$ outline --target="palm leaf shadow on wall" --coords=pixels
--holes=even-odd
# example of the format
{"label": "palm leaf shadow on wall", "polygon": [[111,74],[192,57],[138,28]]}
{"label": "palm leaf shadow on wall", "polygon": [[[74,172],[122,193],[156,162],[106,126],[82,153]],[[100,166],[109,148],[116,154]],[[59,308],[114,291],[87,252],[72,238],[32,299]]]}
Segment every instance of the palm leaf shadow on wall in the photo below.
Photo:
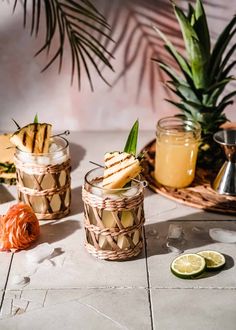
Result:
{"label": "palm leaf shadow on wall", "polygon": [[[94,90],[92,75],[91,70],[95,71],[105,83],[109,84],[96,62],[97,58],[107,67],[113,71],[112,65],[109,60],[114,56],[101,44],[95,34],[101,35],[111,43],[112,40],[108,32],[110,28],[104,17],[89,0],[68,0],[64,1],[60,0],[33,0],[29,2],[26,0],[14,0],[13,13],[18,5],[23,7],[23,21],[24,27],[30,23],[31,34],[37,37],[39,33],[39,29],[43,28],[42,16],[45,20],[46,24],[45,39],[43,46],[37,51],[36,56],[45,51],[49,54],[50,59],[42,71],[44,71],[57,60],[59,60],[59,73],[60,73],[66,47],[69,47],[70,51],[72,67],[71,76],[71,83],[73,83],[74,76],[77,75],[78,85],[80,91],[82,82],[81,83],[82,70],[85,72],[89,82],[91,90]],[[31,21],[28,23],[27,19]]]}
{"label": "palm leaf shadow on wall", "polygon": [[[71,81],[76,74],[80,90],[82,83],[81,78],[83,69],[89,81],[91,89],[94,90],[91,68],[107,83],[116,86],[120,81],[124,82],[126,88],[129,83],[136,92],[136,102],[141,98],[143,88],[148,89],[152,106],[155,110],[155,93],[160,89],[165,78],[162,71],[151,59],[165,59],[165,62],[175,66],[171,57],[169,57],[160,39],[153,28],[156,24],[169,38],[181,52],[183,47],[180,31],[173,12],[171,2],[167,0],[67,0],[32,0],[31,5],[25,0],[15,0],[14,9],[19,4],[23,5],[24,13],[24,26],[28,15],[31,22],[31,34],[37,35],[40,28],[40,16],[44,15],[46,24],[45,43],[37,53],[38,54],[46,50],[49,54],[55,41],[59,36],[59,46],[43,70],[45,70],[59,58],[59,71],[60,71],[65,54],[65,49],[69,44],[72,66]],[[106,79],[102,69],[107,68],[113,70],[111,63],[113,58],[119,53],[122,48],[121,58],[117,57],[114,62],[122,62],[122,67],[117,70],[115,74],[109,76],[109,83]],[[221,8],[225,6],[216,4],[214,0],[207,0],[207,5]],[[138,79],[130,81],[131,73],[134,68],[138,73]],[[182,0],[184,5],[191,0]],[[165,88],[166,93],[170,92]],[[217,17],[215,19],[225,19]]]}
{"label": "palm leaf shadow on wall", "polygon": [[[151,100],[152,108],[155,109],[155,93],[164,79],[163,73],[151,59],[158,57],[160,60],[163,56],[173,63],[164,50],[162,41],[158,37],[152,25],[157,25],[170,36],[170,38],[177,47],[181,48],[180,39],[180,32],[177,28],[177,25],[173,25],[174,18],[171,5],[168,0],[161,0],[157,1],[151,0],[116,0],[110,1],[100,0],[98,6],[103,9],[104,15],[108,20],[111,27],[111,37],[115,39],[115,43],[111,49],[111,52],[117,60],[122,61],[122,67],[120,72],[116,72],[116,76],[111,85],[114,86],[122,80],[126,89],[128,84],[128,77],[133,68],[138,71],[138,79],[136,83],[133,80],[131,87],[136,89],[136,101],[138,102],[142,94],[142,88],[146,85],[149,91]],[[118,59],[115,54],[123,47],[122,58]],[[104,44],[107,48],[109,45],[109,40],[106,40]]]}

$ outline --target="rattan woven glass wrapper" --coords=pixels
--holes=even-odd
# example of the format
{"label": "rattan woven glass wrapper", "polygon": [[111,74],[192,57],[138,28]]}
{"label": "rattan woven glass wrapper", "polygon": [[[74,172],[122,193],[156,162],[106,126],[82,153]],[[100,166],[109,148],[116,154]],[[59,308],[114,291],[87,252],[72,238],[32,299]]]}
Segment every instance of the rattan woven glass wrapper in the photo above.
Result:
{"label": "rattan woven glass wrapper", "polygon": [[[92,192],[87,190],[85,185],[82,190],[82,196],[84,204],[84,222],[86,237],[85,246],[88,252],[97,258],[109,260],[125,260],[137,256],[142,251],[143,245],[143,227],[145,219],[144,220],[143,199],[143,186],[138,191],[138,193],[132,196],[120,197],[119,196],[115,199],[105,194],[99,196]],[[106,227],[104,222],[105,215],[113,222],[113,226]],[[131,219],[131,225],[125,226],[124,221],[124,215],[130,219]]]}
{"label": "rattan woven glass wrapper", "polygon": [[17,181],[17,185],[18,199],[21,201],[26,203],[31,206],[38,219],[58,219],[63,217],[69,213],[71,200],[71,182],[70,175],[71,163],[70,158],[61,164],[51,165],[45,165],[33,164],[33,174],[27,174],[29,167],[32,167],[32,164],[24,163],[15,158]]}

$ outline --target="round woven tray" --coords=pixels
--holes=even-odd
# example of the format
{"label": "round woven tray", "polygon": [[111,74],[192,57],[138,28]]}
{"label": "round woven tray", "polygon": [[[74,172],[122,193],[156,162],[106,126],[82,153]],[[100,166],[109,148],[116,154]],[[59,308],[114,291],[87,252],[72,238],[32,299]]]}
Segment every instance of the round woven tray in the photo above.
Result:
{"label": "round woven tray", "polygon": [[144,158],[142,163],[143,169],[144,167],[143,175],[148,182],[151,189],[155,192],[159,193],[164,196],[178,202],[183,203],[189,206],[201,209],[208,211],[218,212],[226,214],[236,214],[236,197],[231,196],[221,195],[217,193],[211,188],[211,184],[218,173],[201,168],[197,168],[195,178],[193,182],[190,187],[178,189],[165,187],[156,181],[153,176],[155,157],[155,138],[145,146],[140,152],[144,153]]}

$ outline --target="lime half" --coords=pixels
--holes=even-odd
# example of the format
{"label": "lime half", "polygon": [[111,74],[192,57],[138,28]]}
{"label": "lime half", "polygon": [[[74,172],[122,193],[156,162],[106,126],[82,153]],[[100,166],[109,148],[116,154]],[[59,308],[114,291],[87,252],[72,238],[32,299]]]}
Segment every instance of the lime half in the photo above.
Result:
{"label": "lime half", "polygon": [[207,270],[218,270],[224,267],[226,261],[224,255],[216,251],[208,250],[204,250],[206,251],[201,251],[197,253],[199,255],[205,258],[206,262],[206,266]]}
{"label": "lime half", "polygon": [[188,279],[194,278],[202,274],[204,271],[206,267],[206,263],[205,258],[198,254],[184,254],[175,258],[172,262],[170,267],[173,274],[174,274],[178,277]]}

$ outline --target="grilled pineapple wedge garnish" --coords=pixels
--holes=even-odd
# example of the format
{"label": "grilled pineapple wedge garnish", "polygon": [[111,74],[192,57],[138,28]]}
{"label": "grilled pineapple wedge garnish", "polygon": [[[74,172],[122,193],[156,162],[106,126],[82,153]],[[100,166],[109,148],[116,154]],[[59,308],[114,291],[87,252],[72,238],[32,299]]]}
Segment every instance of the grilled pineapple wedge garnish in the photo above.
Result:
{"label": "grilled pineapple wedge garnish", "polygon": [[33,123],[28,125],[27,125],[17,131],[11,136],[10,141],[17,147],[21,150],[27,152],[39,154],[42,153],[48,153],[49,147],[49,142],[51,135],[51,126],[50,124],[42,123]]}
{"label": "grilled pineapple wedge garnish", "polygon": [[136,157],[129,153],[125,152],[114,152],[110,153],[105,153],[105,166],[103,182],[103,187],[109,189],[123,188],[131,179],[136,177],[140,173],[142,169],[140,165],[139,161]]}

